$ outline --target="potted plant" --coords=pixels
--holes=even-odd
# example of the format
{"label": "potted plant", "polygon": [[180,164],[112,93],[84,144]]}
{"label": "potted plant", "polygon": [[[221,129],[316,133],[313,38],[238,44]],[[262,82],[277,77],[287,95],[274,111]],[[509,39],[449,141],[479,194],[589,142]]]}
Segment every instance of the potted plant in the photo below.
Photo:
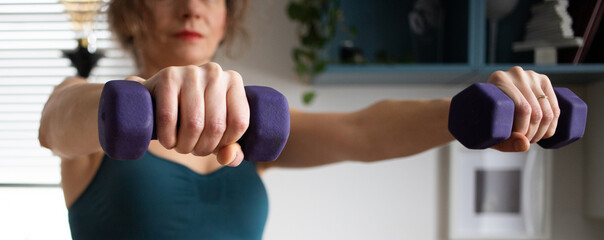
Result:
{"label": "potted plant", "polygon": [[[324,71],[326,68],[328,61],[324,53],[327,46],[333,39],[336,33],[338,27],[344,19],[344,15],[341,9],[339,0],[291,0],[286,9],[289,19],[297,23],[297,32],[299,44],[293,48],[291,54],[295,64],[295,71],[300,81],[306,84],[311,83],[314,77]],[[307,92],[303,97],[304,102],[308,105],[314,96],[314,92]],[[354,28],[350,27],[348,31],[353,32]]]}

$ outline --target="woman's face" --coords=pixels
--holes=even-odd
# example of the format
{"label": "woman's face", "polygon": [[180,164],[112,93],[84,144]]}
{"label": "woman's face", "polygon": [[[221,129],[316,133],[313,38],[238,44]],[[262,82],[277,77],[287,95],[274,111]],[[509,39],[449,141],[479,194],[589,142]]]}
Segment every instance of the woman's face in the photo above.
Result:
{"label": "woman's face", "polygon": [[144,68],[160,68],[177,65],[201,65],[211,60],[224,36],[226,24],[226,0],[148,0],[150,12],[142,15],[148,31],[145,36],[135,37],[134,41]]}

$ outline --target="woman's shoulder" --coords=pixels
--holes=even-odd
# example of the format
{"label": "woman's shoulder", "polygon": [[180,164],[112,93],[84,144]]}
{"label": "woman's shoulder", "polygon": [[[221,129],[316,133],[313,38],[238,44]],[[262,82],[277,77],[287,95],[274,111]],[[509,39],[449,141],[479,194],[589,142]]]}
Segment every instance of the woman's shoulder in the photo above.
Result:
{"label": "woman's shoulder", "polygon": [[63,82],[56,86],[59,87],[75,84],[80,83],[86,83],[88,79],[77,76],[72,76],[74,77],[68,77],[63,80]]}
{"label": "woman's shoulder", "polygon": [[72,77],[68,77],[64,79],[61,83],[55,86],[53,93],[57,92],[57,91],[72,85],[79,84],[87,83],[87,79],[78,76],[74,76]]}

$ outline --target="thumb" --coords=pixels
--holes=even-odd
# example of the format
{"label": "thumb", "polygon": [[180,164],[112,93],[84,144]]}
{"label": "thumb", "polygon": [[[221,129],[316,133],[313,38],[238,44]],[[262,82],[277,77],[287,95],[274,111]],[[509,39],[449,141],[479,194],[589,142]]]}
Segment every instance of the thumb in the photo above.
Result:
{"label": "thumb", "polygon": [[530,142],[528,138],[522,134],[517,132],[512,132],[511,136],[509,138],[502,142],[492,147],[491,148],[504,152],[525,152],[529,150],[530,148]]}
{"label": "thumb", "polygon": [[235,167],[239,165],[242,161],[244,157],[241,147],[238,143],[232,143],[234,144],[227,145],[220,149],[216,155],[217,157],[218,162],[222,165],[226,165],[231,167]]}

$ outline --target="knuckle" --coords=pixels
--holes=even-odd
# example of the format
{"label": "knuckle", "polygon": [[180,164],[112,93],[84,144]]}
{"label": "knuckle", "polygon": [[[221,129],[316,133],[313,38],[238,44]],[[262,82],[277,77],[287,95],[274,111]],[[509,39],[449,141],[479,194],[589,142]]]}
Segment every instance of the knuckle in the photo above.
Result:
{"label": "knuckle", "polygon": [[199,68],[199,67],[192,65],[187,65],[189,66],[185,66],[184,68],[187,73],[187,75],[191,77],[193,79],[198,79],[201,77],[202,73],[202,69]]}
{"label": "knuckle", "polygon": [[198,66],[192,65],[185,65],[187,66],[183,66],[183,69],[187,74],[191,75],[196,76],[200,75],[201,71],[201,70]]}
{"label": "knuckle", "polygon": [[515,67],[511,67],[508,71],[512,72],[517,73],[523,72],[525,70],[522,67],[518,66],[513,66]]}
{"label": "knuckle", "polygon": [[177,67],[173,66],[168,66],[170,67],[167,67],[162,70],[162,74],[167,77],[175,76],[174,75],[178,72]]}
{"label": "knuckle", "polygon": [[169,137],[163,136],[165,137],[159,137],[158,141],[159,139],[160,144],[167,148],[172,148],[176,145],[176,141],[173,137]]}
{"label": "knuckle", "polygon": [[229,79],[235,83],[243,83],[243,78],[239,72],[231,70],[226,70],[228,71],[224,71],[228,74],[229,77],[230,75]]}
{"label": "knuckle", "polygon": [[553,111],[549,110],[551,111],[544,111],[542,114],[542,121],[548,122],[548,123],[552,121],[554,119],[554,115]]}
{"label": "knuckle", "polygon": [[206,127],[208,133],[214,136],[218,135],[222,135],[225,131],[226,130],[226,126],[225,121],[221,119],[217,119],[208,123],[208,124]]}
{"label": "knuckle", "polygon": [[205,80],[209,83],[216,83],[219,81],[221,73],[221,71],[217,70],[215,70],[217,69],[212,67],[210,70],[206,70],[206,75]]}
{"label": "knuckle", "polygon": [[178,80],[177,75],[177,71],[176,67],[167,67],[161,71],[160,75],[163,80],[163,82],[167,84],[169,86],[173,84]]}
{"label": "knuckle", "polygon": [[559,118],[560,114],[561,114],[561,110],[560,110],[559,106],[553,106],[552,109],[553,118],[555,119]]}
{"label": "knuckle", "polygon": [[538,74],[539,78],[541,81],[542,85],[551,86],[551,82],[548,76],[544,74]]}
{"label": "knuckle", "polygon": [[220,83],[219,79],[219,75],[218,73],[214,73],[208,72],[205,79],[206,83],[211,84],[215,84]]}
{"label": "knuckle", "polygon": [[206,154],[204,150],[203,152],[199,147],[195,147],[192,151],[191,153],[196,156],[206,156],[209,154]]}
{"label": "knuckle", "polygon": [[181,154],[187,154],[191,152],[190,150],[186,149],[185,148],[180,146],[177,146],[173,149],[177,152]]}
{"label": "knuckle", "polygon": [[531,111],[531,123],[536,124],[540,123],[543,117],[543,113],[541,109],[535,109]]}
{"label": "knuckle", "polygon": [[197,156],[206,156],[212,154],[213,148],[212,150],[212,146],[208,145],[207,142],[198,142],[196,146],[193,148],[192,153]]}
{"label": "knuckle", "polygon": [[177,118],[175,114],[174,114],[170,111],[158,111],[156,115],[158,122],[165,124],[175,123],[177,120]]}
{"label": "knuckle", "polygon": [[542,74],[540,74],[534,71],[530,70],[527,71],[527,72],[530,79],[534,82],[539,86],[541,86],[543,82],[542,79]]}
{"label": "knuckle", "polygon": [[196,148],[191,152],[196,156],[207,156],[211,154],[212,153],[211,151],[200,148]]}
{"label": "knuckle", "polygon": [[550,127],[545,134],[543,138],[548,138],[552,137],[555,133],[556,129],[556,126],[550,126]]}
{"label": "knuckle", "polygon": [[238,133],[242,133],[246,131],[249,126],[249,120],[244,118],[240,118],[233,120],[231,124],[229,125],[230,129],[231,127]]}
{"label": "knuckle", "polygon": [[522,101],[516,106],[516,110],[519,116],[520,115],[522,117],[529,117],[531,116],[532,108],[528,102],[524,101]]}
{"label": "knuckle", "polygon": [[210,62],[205,64],[204,63],[203,67],[206,71],[211,72],[218,72],[222,71],[222,69],[220,65],[218,63],[214,62]]}
{"label": "knuckle", "polygon": [[189,131],[196,132],[200,132],[203,130],[204,126],[204,122],[203,118],[199,117],[192,117],[188,119],[185,122],[186,127],[189,128]]}
{"label": "knuckle", "polygon": [[203,76],[203,70],[196,66],[190,65],[191,66],[187,66],[188,76],[189,76],[188,81],[188,83],[195,87],[199,87],[201,83],[200,79],[201,80]]}
{"label": "knuckle", "polygon": [[502,71],[494,71],[496,72],[492,73],[489,79],[489,82],[493,84],[498,85],[504,83],[506,78],[506,73]]}
{"label": "knuckle", "polygon": [[183,68],[185,71],[192,72],[197,72],[199,71],[199,67],[194,65],[185,65],[187,66],[183,66]]}

